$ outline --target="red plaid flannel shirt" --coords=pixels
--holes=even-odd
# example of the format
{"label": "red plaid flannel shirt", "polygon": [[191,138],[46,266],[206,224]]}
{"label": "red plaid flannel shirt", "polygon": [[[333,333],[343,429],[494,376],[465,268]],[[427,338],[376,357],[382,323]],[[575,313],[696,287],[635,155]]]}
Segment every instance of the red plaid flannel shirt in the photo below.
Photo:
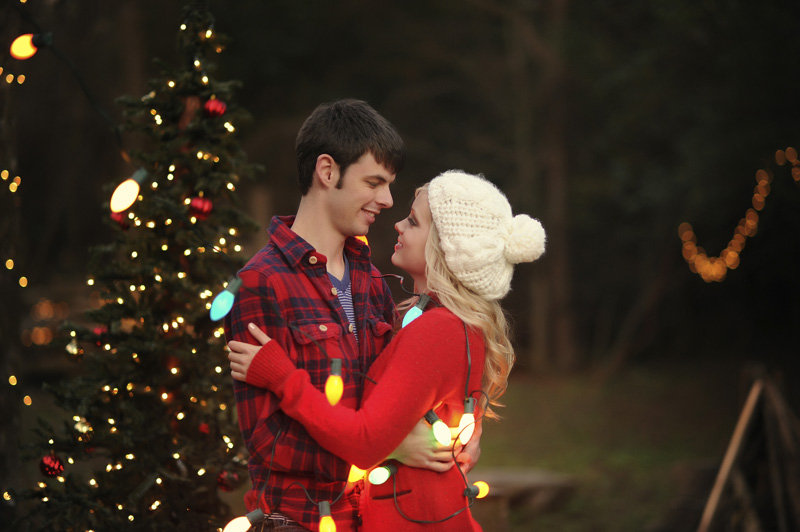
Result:
{"label": "red plaid flannel shirt", "polygon": [[[351,287],[359,341],[357,342],[327,274],[326,258],[290,229],[294,217],[274,217],[269,230],[271,241],[238,273],[243,282],[235,303],[224,324],[227,339],[254,343],[254,339],[247,331],[247,324],[253,321],[284,348],[296,366],[307,370],[315,386],[322,390],[329,373],[329,358],[343,358],[342,373],[344,382],[343,405],[358,408],[366,374],[371,364],[389,341],[396,312],[388,287],[376,268],[369,261],[369,248],[354,238],[347,238],[344,251],[350,263]],[[349,486],[344,494],[349,464],[319,446],[299,423],[286,416],[278,407],[279,401],[271,392],[234,380],[234,389],[240,428],[250,454],[249,465],[252,487],[244,496],[248,512],[258,507],[266,511],[277,511],[313,530],[318,528],[319,516],[317,503],[325,500],[333,502],[331,509],[338,530],[355,530],[358,520],[358,487]],[[321,345],[328,354],[323,354],[311,339]],[[303,486],[313,502],[305,495]]]}

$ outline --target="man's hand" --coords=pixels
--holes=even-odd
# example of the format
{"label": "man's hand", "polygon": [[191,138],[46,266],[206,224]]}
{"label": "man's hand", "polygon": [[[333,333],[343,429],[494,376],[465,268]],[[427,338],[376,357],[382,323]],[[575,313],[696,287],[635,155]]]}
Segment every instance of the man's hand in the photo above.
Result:
{"label": "man's hand", "polygon": [[[452,468],[455,463],[453,459],[453,446],[443,446],[434,440],[430,425],[422,418],[389,457],[397,460],[408,466],[428,469],[438,472],[444,472]],[[456,444],[456,455],[460,450],[461,444]]]}
{"label": "man's hand", "polygon": [[475,428],[473,434],[467,444],[456,456],[456,462],[459,466],[464,474],[468,473],[474,466],[477,462],[481,453],[480,444],[480,440],[482,433],[482,423],[479,419],[475,424]]}

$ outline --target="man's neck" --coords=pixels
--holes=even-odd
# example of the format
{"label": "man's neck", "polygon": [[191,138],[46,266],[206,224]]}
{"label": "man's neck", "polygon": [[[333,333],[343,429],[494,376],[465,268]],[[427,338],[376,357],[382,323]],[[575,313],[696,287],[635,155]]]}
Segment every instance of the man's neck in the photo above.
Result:
{"label": "man's neck", "polygon": [[327,258],[327,271],[340,279],[344,276],[344,264],[343,251],[346,237],[336,230],[333,226],[325,217],[325,213],[318,210],[306,202],[301,201],[293,224],[290,229]]}

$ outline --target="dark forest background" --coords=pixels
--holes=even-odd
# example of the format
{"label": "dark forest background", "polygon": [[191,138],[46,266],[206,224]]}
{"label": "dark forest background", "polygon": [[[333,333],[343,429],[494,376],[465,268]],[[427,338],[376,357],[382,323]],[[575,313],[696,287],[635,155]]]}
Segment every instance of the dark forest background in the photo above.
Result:
{"label": "dark forest background", "polygon": [[[251,160],[267,168],[241,195],[252,199],[246,209],[264,225],[273,213],[293,213],[298,197],[294,183],[293,138],[301,122],[317,103],[341,97],[365,98],[397,125],[408,144],[410,159],[395,188],[396,207],[384,215],[371,237],[376,264],[388,271],[394,221],[402,216],[414,188],[446,168],[482,172],[508,192],[515,209],[540,217],[549,233],[549,252],[539,264],[520,267],[507,303],[515,318],[522,369],[580,368],[653,357],[745,354],[769,358],[794,353],[798,320],[799,191],[787,169],[774,165],[774,152],[796,143],[800,5],[787,0],[758,4],[734,1],[493,1],[312,2],[260,1],[214,2],[218,31],[229,35],[229,44],[219,60],[221,75],[242,81],[237,100],[254,118],[239,129]],[[18,259],[30,278],[32,291],[83,276],[88,247],[108,238],[98,220],[105,215],[102,185],[130,175],[107,124],[92,108],[66,64],[46,50],[22,65],[7,58],[6,71],[25,70],[26,84],[4,88],[7,140],[14,143],[19,175],[24,177]],[[25,7],[42,28],[53,32],[55,44],[75,65],[100,108],[119,121],[118,96],[144,94],[147,78],[155,72],[153,59],[173,60],[180,2],[128,1],[51,1]],[[756,169],[775,173],[757,235],[748,241],[739,266],[721,283],[705,283],[683,263],[677,226],[689,220],[709,255],[719,254],[749,205]],[[3,12],[6,33],[34,29],[8,6]],[[262,232],[252,238],[253,251],[263,243]]]}
{"label": "dark forest background", "polygon": [[[395,236],[392,226],[405,212],[414,188],[449,167],[483,173],[507,192],[515,210],[539,217],[548,232],[549,248],[541,262],[519,267],[506,305],[512,315],[519,360],[516,374],[535,375],[587,373],[607,378],[627,367],[656,362],[757,364],[790,383],[798,376],[797,349],[800,326],[800,189],[788,168],[775,165],[775,151],[799,143],[800,4],[790,0],[759,2],[708,0],[542,0],[274,1],[240,0],[233,2],[212,1],[217,30],[230,38],[219,59],[220,77],[241,80],[237,101],[253,118],[238,128],[249,158],[266,169],[240,190],[248,212],[264,227],[272,214],[293,214],[297,204],[293,143],[298,126],[318,103],[342,97],[364,98],[396,125],[408,144],[409,160],[395,187],[395,208],[384,213],[369,236],[375,262],[383,271],[394,272],[388,259]],[[39,318],[32,312],[43,297],[78,308],[84,303],[87,248],[108,240],[105,183],[121,181],[134,171],[121,159],[114,135],[84,95],[70,67],[45,50],[23,64],[2,55],[5,72],[26,72],[24,85],[0,83],[4,152],[25,184],[16,205],[4,208],[19,224],[1,238],[14,239],[18,264],[31,281],[28,289],[4,283],[4,351],[18,354],[33,348],[26,334]],[[49,0],[24,6],[79,72],[99,107],[121,122],[116,97],[144,95],[156,58],[173,61],[181,3],[150,0]],[[719,254],[748,208],[759,168],[774,177],[755,237],[748,239],[739,264],[722,282],[705,283],[682,259],[678,225],[688,220],[709,256]],[[4,37],[35,30],[10,0],[3,0],[0,23]],[[264,231],[252,235],[248,252],[255,252],[266,240]]]}

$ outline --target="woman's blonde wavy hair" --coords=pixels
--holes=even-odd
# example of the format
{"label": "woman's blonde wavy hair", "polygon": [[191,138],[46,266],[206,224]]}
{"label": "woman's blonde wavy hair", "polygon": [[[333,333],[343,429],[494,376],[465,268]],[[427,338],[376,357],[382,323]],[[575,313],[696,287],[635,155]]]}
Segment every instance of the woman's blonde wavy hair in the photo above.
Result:
{"label": "woman's blonde wavy hair", "polygon": [[[515,360],[515,354],[509,338],[510,330],[506,315],[499,301],[488,301],[467,288],[457,279],[447,265],[435,224],[431,222],[429,235],[425,247],[427,291],[469,326],[482,330],[486,350],[482,388],[486,395],[479,403],[485,410],[485,415],[490,418],[498,418],[494,408],[502,405],[496,401],[506,392],[508,377]],[[401,312],[416,304],[417,297],[413,297],[399,304],[398,308]],[[427,184],[417,189],[415,196],[428,188]]]}

